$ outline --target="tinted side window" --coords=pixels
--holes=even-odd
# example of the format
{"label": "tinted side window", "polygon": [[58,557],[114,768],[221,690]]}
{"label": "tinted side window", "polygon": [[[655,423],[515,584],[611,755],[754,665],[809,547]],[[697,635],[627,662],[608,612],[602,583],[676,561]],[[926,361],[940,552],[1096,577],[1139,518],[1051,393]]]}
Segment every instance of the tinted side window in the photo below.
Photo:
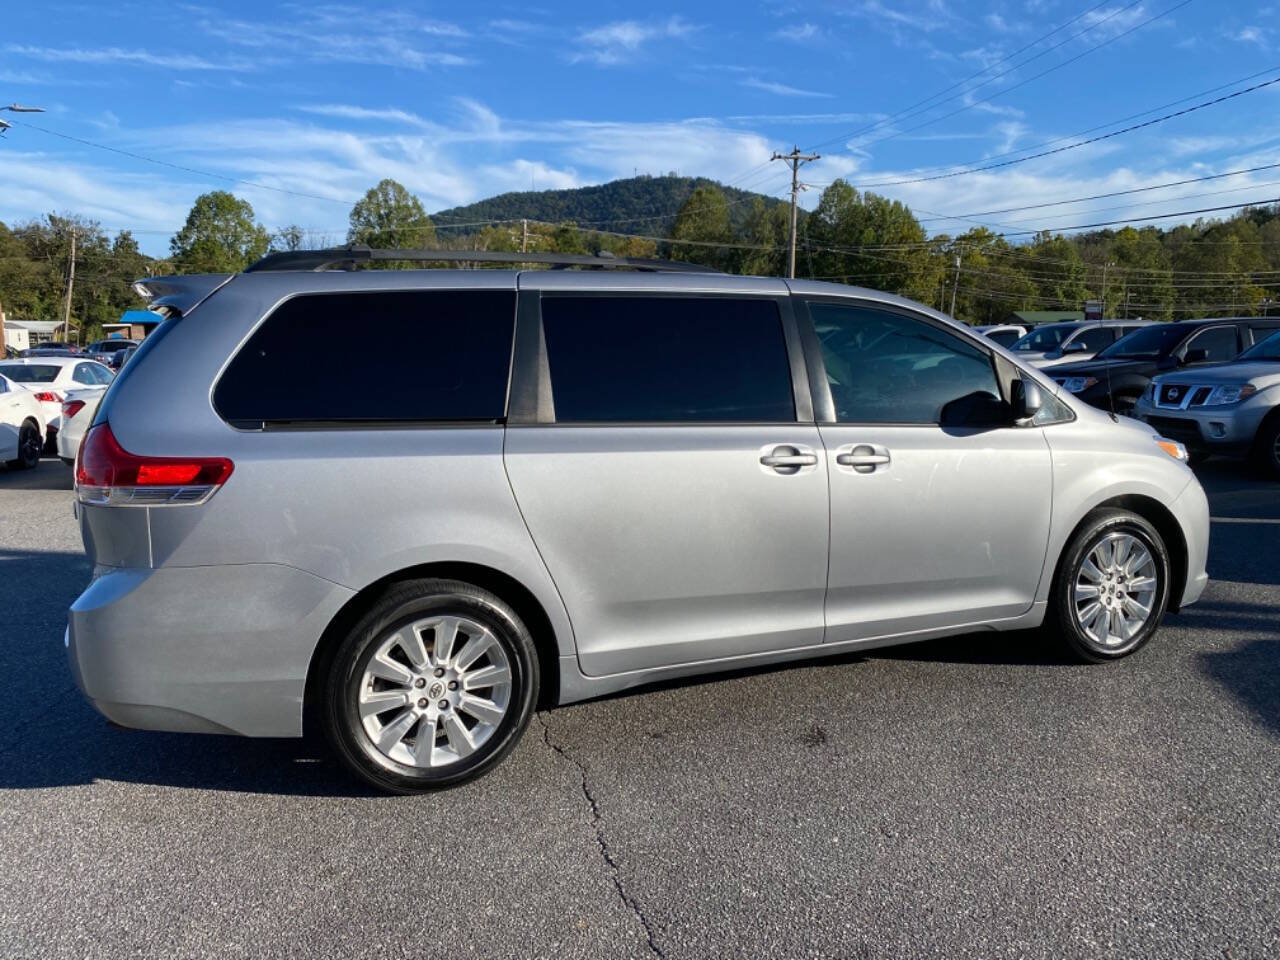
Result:
{"label": "tinted side window", "polygon": [[959,337],[926,322],[900,314],[865,307],[810,302],[809,309],[821,347],[837,418],[841,422],[874,423],[938,423],[943,405],[971,394],[982,393],[1001,398],[990,355]]}
{"label": "tinted side window", "polygon": [[1184,357],[1192,351],[1204,350],[1208,354],[1201,362],[1221,362],[1232,359],[1239,351],[1236,329],[1234,326],[1208,328],[1194,335],[1188,342],[1185,348]]}
{"label": "tinted side window", "polygon": [[1075,339],[1071,341],[1073,345],[1083,344],[1084,348],[1083,352],[1096,353],[1112,343],[1116,337],[1114,328],[1106,327],[1097,327],[1088,329],[1079,334]]}
{"label": "tinted side window", "polygon": [[77,365],[73,373],[72,379],[76,382],[87,385],[97,385],[98,379],[91,364],[82,363]]}
{"label": "tinted side window", "polygon": [[[364,421],[487,421],[504,417],[515,312],[515,291],[427,291],[300,295],[285,302],[261,323],[225,370],[214,391],[214,406],[224,419],[245,426],[269,422]],[[335,357],[335,344],[351,345]]]}
{"label": "tinted side window", "polygon": [[542,314],[556,421],[561,422],[775,422],[795,420],[793,387],[780,315],[775,303],[769,300],[667,297],[546,297],[542,298]]}
{"label": "tinted side window", "polygon": [[1266,326],[1258,325],[1251,325],[1252,342],[1256,344],[1261,342],[1277,332],[1278,327],[1271,325]]}
{"label": "tinted side window", "polygon": [[1015,331],[999,331],[987,335],[989,339],[1005,347],[1009,347],[1014,342],[1022,336]]}

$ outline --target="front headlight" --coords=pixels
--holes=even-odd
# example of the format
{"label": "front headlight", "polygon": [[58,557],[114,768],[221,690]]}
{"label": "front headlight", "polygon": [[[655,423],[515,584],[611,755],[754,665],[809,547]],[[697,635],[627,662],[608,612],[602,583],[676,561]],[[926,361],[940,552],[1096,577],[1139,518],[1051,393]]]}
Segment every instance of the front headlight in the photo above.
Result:
{"label": "front headlight", "polygon": [[1149,403],[1154,403],[1155,398],[1156,386],[1154,381],[1148,384],[1142,395],[1143,400]]}
{"label": "front headlight", "polygon": [[1069,377],[1062,381],[1064,388],[1069,392],[1075,394],[1080,393],[1090,388],[1099,381],[1093,377]]}
{"label": "front headlight", "polygon": [[1204,406],[1232,404],[1246,399],[1257,392],[1257,388],[1252,383],[1242,385],[1222,385],[1215,388],[1204,402]]}
{"label": "front headlight", "polygon": [[1181,443],[1158,436],[1153,438],[1161,449],[1167,454],[1174,459],[1184,463],[1188,463],[1190,458],[1186,447]]}

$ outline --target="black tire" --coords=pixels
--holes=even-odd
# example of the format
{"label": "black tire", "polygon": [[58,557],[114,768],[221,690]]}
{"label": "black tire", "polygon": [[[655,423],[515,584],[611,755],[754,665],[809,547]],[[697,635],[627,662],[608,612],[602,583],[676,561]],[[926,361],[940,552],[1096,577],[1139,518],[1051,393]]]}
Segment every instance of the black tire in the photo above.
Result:
{"label": "black tire", "polygon": [[[1051,593],[1048,621],[1071,653],[1084,662],[1099,663],[1120,659],[1135,652],[1148,642],[1157,630],[1167,608],[1171,584],[1171,565],[1166,547],[1158,531],[1145,518],[1126,510],[1103,507],[1089,515],[1066,546]],[[1143,625],[1127,639],[1117,644],[1101,644],[1085,630],[1077,616],[1077,603],[1073,590],[1085,561],[1096,547],[1115,534],[1126,534],[1144,545],[1151,556],[1156,581],[1154,597]],[[1081,609],[1087,609],[1087,600],[1080,600]]]}
{"label": "black tire", "polygon": [[[539,687],[538,659],[532,636],[515,611],[498,596],[474,585],[452,580],[424,579],[394,584],[372,606],[339,643],[330,661],[322,688],[321,724],[337,755],[351,771],[382,791],[401,794],[419,793],[455,786],[479,777],[495,767],[515,747],[531,718]],[[439,767],[414,766],[391,757],[376,746],[360,715],[359,701],[365,674],[380,645],[393,633],[417,621],[440,616],[458,616],[482,625],[498,643],[509,667],[510,687],[505,716],[471,754]],[[425,727],[423,720],[421,726],[410,726],[414,741]]]}
{"label": "black tire", "polygon": [[18,446],[19,456],[15,460],[7,461],[6,465],[12,469],[33,469],[38,465],[42,450],[42,443],[38,424],[31,420],[25,420],[19,430]]}
{"label": "black tire", "polygon": [[1261,426],[1255,441],[1253,458],[1258,467],[1272,479],[1280,480],[1280,416],[1271,416]]}

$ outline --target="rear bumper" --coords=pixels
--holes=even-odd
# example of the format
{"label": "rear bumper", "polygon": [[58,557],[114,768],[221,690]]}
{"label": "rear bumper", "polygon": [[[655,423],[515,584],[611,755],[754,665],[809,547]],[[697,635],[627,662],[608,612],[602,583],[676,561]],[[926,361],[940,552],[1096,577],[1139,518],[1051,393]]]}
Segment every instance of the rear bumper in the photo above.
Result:
{"label": "rear bumper", "polygon": [[71,608],[65,642],[73,675],[82,693],[104,716],[122,725],[144,729],[268,736],[299,736],[302,732],[302,705],[308,669],[318,638],[353,591],[298,570],[275,563],[226,566],[161,568],[98,568],[92,582]]}

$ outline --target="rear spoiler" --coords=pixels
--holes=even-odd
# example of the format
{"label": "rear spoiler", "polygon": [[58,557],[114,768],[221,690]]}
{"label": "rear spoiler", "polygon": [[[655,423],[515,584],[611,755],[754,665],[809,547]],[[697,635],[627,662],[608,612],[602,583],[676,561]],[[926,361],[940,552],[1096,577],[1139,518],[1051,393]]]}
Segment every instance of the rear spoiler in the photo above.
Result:
{"label": "rear spoiler", "polygon": [[135,281],[133,288],[138,295],[148,302],[148,309],[162,314],[167,317],[187,314],[233,277],[235,274],[193,274],[150,277]]}

